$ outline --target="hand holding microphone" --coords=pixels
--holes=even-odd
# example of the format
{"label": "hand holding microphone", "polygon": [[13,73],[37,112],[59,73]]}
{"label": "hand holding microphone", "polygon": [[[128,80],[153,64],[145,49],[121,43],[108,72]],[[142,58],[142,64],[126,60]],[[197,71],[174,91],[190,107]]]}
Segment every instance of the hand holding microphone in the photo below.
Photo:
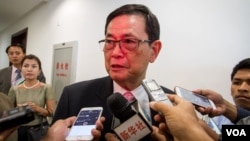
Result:
{"label": "hand holding microphone", "polygon": [[143,114],[136,110],[136,108],[130,103],[119,93],[114,93],[108,97],[107,102],[110,109],[114,116],[120,120],[120,124],[117,125],[119,126],[115,126],[113,130],[118,137],[123,141],[133,141],[142,139],[146,137],[152,133],[152,128],[151,126]]}

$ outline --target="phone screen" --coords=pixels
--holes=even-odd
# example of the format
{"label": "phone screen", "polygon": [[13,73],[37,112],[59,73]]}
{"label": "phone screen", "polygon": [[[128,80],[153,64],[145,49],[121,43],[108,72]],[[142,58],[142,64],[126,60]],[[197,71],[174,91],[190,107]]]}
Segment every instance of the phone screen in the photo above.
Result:
{"label": "phone screen", "polygon": [[183,88],[177,87],[175,87],[175,90],[176,94],[189,101],[196,105],[204,107],[212,106],[211,103],[208,98],[198,94],[196,94],[191,91],[187,90]]}
{"label": "phone screen", "polygon": [[93,107],[95,108],[85,108],[81,109],[74,124],[73,125],[68,136],[68,138],[73,138],[74,136],[78,138],[76,139],[80,139],[80,137],[84,139],[84,138],[88,139],[88,138],[92,137],[91,132],[92,129],[95,128],[96,124],[95,126],[96,121],[100,118],[102,112],[102,108],[97,108]]}

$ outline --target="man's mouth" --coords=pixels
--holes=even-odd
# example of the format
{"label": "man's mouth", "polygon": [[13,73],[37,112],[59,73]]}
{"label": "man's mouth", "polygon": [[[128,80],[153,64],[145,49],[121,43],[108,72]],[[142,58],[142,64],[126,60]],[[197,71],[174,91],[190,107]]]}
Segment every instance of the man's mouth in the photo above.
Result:
{"label": "man's mouth", "polygon": [[249,100],[250,98],[246,96],[237,96],[236,99],[243,100]]}
{"label": "man's mouth", "polygon": [[115,64],[110,66],[113,68],[122,68],[123,66]]}

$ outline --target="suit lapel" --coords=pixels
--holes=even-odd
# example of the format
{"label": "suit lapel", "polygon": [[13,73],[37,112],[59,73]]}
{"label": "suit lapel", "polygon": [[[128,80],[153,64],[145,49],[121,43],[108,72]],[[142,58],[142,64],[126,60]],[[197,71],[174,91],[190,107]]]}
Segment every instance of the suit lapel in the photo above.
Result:
{"label": "suit lapel", "polygon": [[9,89],[7,90],[9,90],[12,84],[11,83],[12,70],[12,66],[8,67],[8,68],[6,72],[6,78],[5,82],[6,80],[6,84],[7,86],[5,87]]}
{"label": "suit lapel", "polygon": [[101,86],[97,88],[96,92],[96,96],[100,98],[102,101],[106,101],[109,96],[113,93],[113,81],[110,77],[106,77],[100,81],[99,80],[99,84],[97,85]]}

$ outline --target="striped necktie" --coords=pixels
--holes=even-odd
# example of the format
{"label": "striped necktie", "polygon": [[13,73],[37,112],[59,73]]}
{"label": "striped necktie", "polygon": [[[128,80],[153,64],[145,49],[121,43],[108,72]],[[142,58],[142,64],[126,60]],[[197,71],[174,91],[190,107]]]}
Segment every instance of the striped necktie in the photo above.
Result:
{"label": "striped necktie", "polygon": [[22,70],[18,69],[14,72],[16,73],[15,81],[15,85],[18,85],[20,83],[22,76],[21,75],[21,71]]}
{"label": "striped necktie", "polygon": [[22,70],[18,69],[15,71],[17,74],[15,78],[15,82],[16,81],[22,77],[21,75],[21,71]]}

